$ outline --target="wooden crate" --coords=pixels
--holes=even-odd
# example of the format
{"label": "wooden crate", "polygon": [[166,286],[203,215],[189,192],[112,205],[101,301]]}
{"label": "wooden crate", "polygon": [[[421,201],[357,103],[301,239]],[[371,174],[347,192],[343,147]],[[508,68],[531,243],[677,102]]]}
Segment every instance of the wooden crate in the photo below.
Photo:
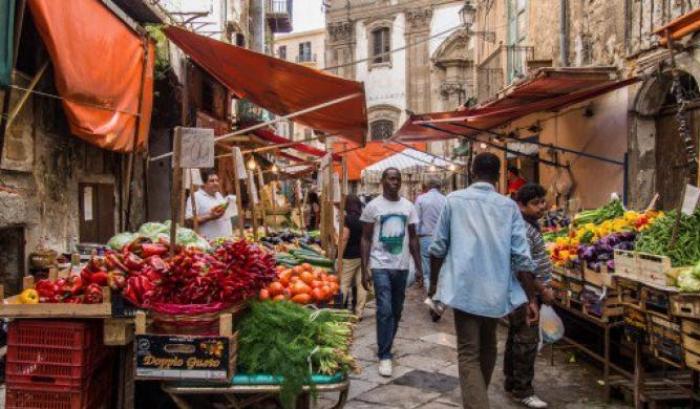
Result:
{"label": "wooden crate", "polygon": [[606,265],[601,266],[601,271],[599,272],[589,267],[587,262],[584,262],[583,266],[583,275],[584,279],[587,283],[601,288],[605,287],[610,288],[616,288],[616,282],[613,277],[614,273],[609,272]]}
{"label": "wooden crate", "polygon": [[666,316],[666,317],[670,318],[672,317],[671,304],[670,299],[673,295],[668,291],[644,285],[642,286],[642,306],[647,311],[653,311]]}
{"label": "wooden crate", "polygon": [[700,320],[700,294],[678,294],[672,296],[670,300],[671,304],[671,312],[673,315],[685,318],[696,319]]}
{"label": "wooden crate", "polygon": [[640,280],[654,285],[665,286],[667,285],[667,273],[672,270],[671,262],[669,257],[637,252],[638,275]]}
{"label": "wooden crate", "polygon": [[684,348],[688,351],[700,356],[700,321],[695,321],[687,319],[683,319],[681,322],[682,336]]}
{"label": "wooden crate", "polygon": [[696,354],[690,351],[685,350],[685,363],[687,367],[696,371],[700,372],[700,354]]}
{"label": "wooden crate", "polygon": [[618,275],[615,278],[619,303],[634,305],[640,308],[642,307],[642,285],[638,281]]}
{"label": "wooden crate", "polygon": [[648,324],[648,331],[650,343],[650,348],[654,355],[658,358],[674,365],[683,365],[685,360],[680,324],[677,320],[673,320],[655,313],[647,312]]}
{"label": "wooden crate", "polygon": [[[110,301],[111,293],[109,287],[103,287],[103,302],[99,304],[79,304],[57,303],[23,304],[19,301],[19,294],[4,299],[4,288],[0,285],[0,317],[5,318],[103,318],[110,317],[112,312],[112,307]],[[23,289],[35,288],[34,277],[30,276],[25,276],[23,282]],[[57,278],[55,273],[51,273],[49,279],[55,280]]]}
{"label": "wooden crate", "polygon": [[648,326],[647,319],[647,314],[640,308],[630,304],[625,304],[623,307],[623,313],[625,324],[629,326],[634,327],[641,330],[646,331]]}
{"label": "wooden crate", "polygon": [[134,324],[133,319],[115,318],[104,319],[104,344],[110,346],[123,346],[128,345],[134,340]]}
{"label": "wooden crate", "polygon": [[615,272],[619,274],[629,275],[627,276],[635,277],[639,275],[638,265],[637,258],[637,254],[633,251],[629,251],[616,249],[614,252]]}

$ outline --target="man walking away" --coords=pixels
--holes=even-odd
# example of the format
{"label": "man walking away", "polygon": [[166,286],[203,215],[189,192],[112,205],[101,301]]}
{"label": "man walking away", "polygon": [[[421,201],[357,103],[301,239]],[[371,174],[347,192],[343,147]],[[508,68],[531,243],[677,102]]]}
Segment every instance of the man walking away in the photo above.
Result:
{"label": "man walking away", "polygon": [[437,177],[431,177],[427,183],[427,192],[419,196],[416,200],[416,208],[420,222],[418,228],[418,233],[420,244],[422,262],[422,266],[424,277],[424,285],[427,291],[429,287],[431,273],[430,272],[430,259],[428,250],[431,244],[435,226],[444,207],[446,202],[445,196],[440,192],[441,182]]}
{"label": "man walking away", "polygon": [[399,196],[401,184],[401,174],[397,168],[387,168],[382,174],[381,180],[384,194],[376,198],[367,205],[359,219],[363,224],[361,247],[362,286],[369,291],[370,269],[376,297],[376,325],[379,365],[379,374],[389,378],[392,374],[392,345],[399,326],[405,296],[406,284],[411,255],[415,263],[417,271],[416,278],[420,286],[423,280],[418,237],[416,231],[418,218],[414,205],[408,200]]}
{"label": "man walking away", "polygon": [[436,293],[438,282],[440,290],[436,298],[454,310],[458,355],[458,365],[461,384],[463,407],[467,409],[489,409],[487,390],[495,366],[497,350],[496,330],[498,318],[504,317],[520,305],[528,303],[528,322],[536,322],[538,311],[534,291],[532,272],[534,268],[526,237],[526,227],[516,203],[508,198],[496,192],[495,186],[498,181],[500,172],[500,160],[492,153],[481,153],[474,158],[473,170],[476,180],[469,188],[451,193],[439,220],[430,249],[432,274],[429,293],[431,297]]}
{"label": "man walking away", "polygon": [[[505,387],[506,391],[512,393],[513,398],[519,401],[528,408],[547,408],[548,404],[536,396],[532,384],[534,377],[534,370],[539,340],[539,325],[530,325],[527,321],[527,310],[524,306],[517,309],[509,315],[509,328],[504,360]],[[532,183],[528,183],[517,192],[515,197],[523,217],[527,224],[527,238],[533,260],[535,264],[535,287],[542,302],[549,305],[553,300],[553,291],[549,285],[551,279],[552,265],[540,230],[539,221],[544,215],[546,210],[546,191],[542,186]]]}

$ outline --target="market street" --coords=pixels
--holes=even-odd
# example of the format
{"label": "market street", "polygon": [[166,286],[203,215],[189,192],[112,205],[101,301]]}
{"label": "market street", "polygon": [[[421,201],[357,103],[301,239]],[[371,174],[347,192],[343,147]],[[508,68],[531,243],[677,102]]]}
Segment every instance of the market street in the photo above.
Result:
{"label": "market street", "polygon": [[[363,369],[362,373],[353,375],[346,409],[399,409],[444,409],[462,407],[458,380],[453,319],[448,312],[438,324],[431,322],[421,298],[422,290],[410,289],[407,294],[406,304],[395,347],[396,362],[393,378],[382,378],[377,374],[375,324],[373,303],[368,306],[364,320],[358,324],[353,352]],[[545,348],[537,361],[535,386],[537,393],[550,404],[550,408],[563,409],[603,408],[614,409],[630,407],[617,402],[606,405],[602,398],[602,388],[597,382],[601,375],[600,370],[579,359],[575,364],[567,363],[569,353],[561,350],[555,350],[554,366],[549,366],[549,349]],[[506,334],[505,326],[499,328],[499,357],[489,392],[492,408],[505,409],[523,407],[510,399],[503,389],[502,361]],[[334,402],[330,396],[320,398],[317,408],[330,408]]]}

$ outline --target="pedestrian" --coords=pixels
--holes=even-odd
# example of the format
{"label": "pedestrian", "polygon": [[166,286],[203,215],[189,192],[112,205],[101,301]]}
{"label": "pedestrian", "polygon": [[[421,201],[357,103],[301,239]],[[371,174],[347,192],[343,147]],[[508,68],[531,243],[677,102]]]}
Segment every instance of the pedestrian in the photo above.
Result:
{"label": "pedestrian", "polygon": [[[529,408],[547,408],[548,404],[536,395],[532,384],[534,377],[534,370],[539,341],[539,326],[527,322],[527,308],[521,306],[509,315],[509,328],[504,360],[505,388],[514,398]],[[538,184],[528,183],[519,190],[515,197],[523,217],[526,222],[527,238],[533,260],[535,264],[535,287],[541,302],[549,305],[553,300],[553,291],[550,285],[552,266],[539,225],[539,221],[544,215],[546,211],[546,190]]]}
{"label": "pedestrian", "polygon": [[446,202],[446,197],[440,191],[442,184],[439,178],[434,176],[429,178],[426,184],[427,191],[419,196],[416,200],[416,208],[420,222],[418,226],[418,233],[420,244],[424,283],[424,287],[428,290],[430,281],[430,259],[428,250],[431,244],[435,226],[444,207]]}
{"label": "pedestrian", "polygon": [[319,195],[314,191],[309,191],[307,195],[307,208],[305,214],[307,215],[306,226],[309,231],[315,230],[319,230],[320,212],[320,202]]}
{"label": "pedestrian", "polygon": [[350,194],[346,199],[345,209],[346,213],[344,222],[344,226],[341,233],[341,238],[339,250],[339,262],[338,271],[341,271],[341,291],[343,298],[343,306],[348,300],[351,289],[354,283],[356,289],[354,313],[361,321],[367,298],[367,293],[362,284],[361,259],[361,252],[362,224],[360,220],[362,213],[362,204],[360,200],[357,196]]}
{"label": "pedestrian", "polygon": [[[226,210],[227,202],[220,192],[220,185],[219,178],[215,170],[211,169],[201,170],[201,174],[204,185],[194,193],[194,200],[196,208],[196,218],[198,229],[198,233],[208,240],[211,240],[222,237],[230,238],[233,234],[231,219],[223,217]],[[195,215],[192,204],[192,198],[188,197],[186,204],[186,219],[193,222]],[[233,203],[228,205],[235,206]]]}
{"label": "pedestrian", "polygon": [[518,168],[514,166],[509,166],[508,169],[507,179],[508,185],[507,187],[509,196],[513,197],[517,191],[528,182],[521,176]]}
{"label": "pedestrian", "polygon": [[416,265],[417,273],[416,277],[420,285],[423,279],[419,245],[416,229],[419,220],[414,205],[408,200],[399,195],[401,184],[401,172],[395,168],[387,168],[382,174],[381,179],[383,194],[372,200],[365,208],[360,218],[363,225],[361,245],[362,285],[368,292],[370,276],[373,281],[376,298],[376,326],[379,366],[379,375],[390,378],[392,374],[392,346],[400,322],[405,296],[407,278],[411,257]]}
{"label": "pedestrian", "polygon": [[497,192],[495,188],[500,175],[500,160],[493,153],[481,153],[474,158],[472,169],[476,181],[466,189],[453,192],[447,196],[447,201],[436,227],[430,251],[432,276],[428,294],[454,310],[458,357],[458,366],[462,393],[463,407],[469,409],[489,409],[487,390],[496,363],[497,347],[496,331],[498,319],[507,315],[516,308],[527,303],[527,322],[536,322],[538,311],[534,295],[533,265],[527,241],[525,223],[515,202]]}

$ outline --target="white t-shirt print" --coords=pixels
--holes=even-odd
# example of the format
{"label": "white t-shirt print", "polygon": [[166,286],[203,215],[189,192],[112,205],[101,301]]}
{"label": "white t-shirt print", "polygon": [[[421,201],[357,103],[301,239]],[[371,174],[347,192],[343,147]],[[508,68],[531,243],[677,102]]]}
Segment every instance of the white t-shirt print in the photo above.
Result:
{"label": "white t-shirt print", "polygon": [[409,247],[409,240],[408,225],[417,225],[419,221],[416,209],[412,203],[405,198],[401,198],[397,201],[388,200],[383,196],[379,196],[371,201],[365,208],[360,219],[363,222],[375,224],[370,254],[370,269],[387,269],[408,270],[411,262]]}

